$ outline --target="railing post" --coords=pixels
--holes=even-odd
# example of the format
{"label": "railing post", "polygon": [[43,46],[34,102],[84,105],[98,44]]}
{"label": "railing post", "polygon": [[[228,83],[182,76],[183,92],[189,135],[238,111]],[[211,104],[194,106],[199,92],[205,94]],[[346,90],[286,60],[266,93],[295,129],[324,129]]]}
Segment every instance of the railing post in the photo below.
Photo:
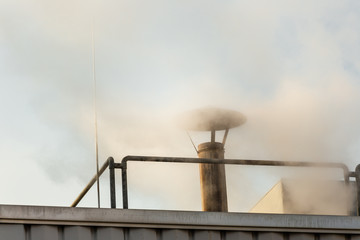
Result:
{"label": "railing post", "polygon": [[115,173],[114,160],[111,156],[111,158],[109,158],[109,167],[110,185],[110,198],[111,208],[116,208],[116,201],[115,178]]}
{"label": "railing post", "polygon": [[128,198],[127,181],[127,165],[126,161],[123,161],[122,164],[122,169],[121,167],[122,173],[122,189],[123,205],[123,209],[128,209]]}
{"label": "railing post", "polygon": [[360,164],[356,166],[355,172],[356,184],[357,200],[357,215],[360,216]]}

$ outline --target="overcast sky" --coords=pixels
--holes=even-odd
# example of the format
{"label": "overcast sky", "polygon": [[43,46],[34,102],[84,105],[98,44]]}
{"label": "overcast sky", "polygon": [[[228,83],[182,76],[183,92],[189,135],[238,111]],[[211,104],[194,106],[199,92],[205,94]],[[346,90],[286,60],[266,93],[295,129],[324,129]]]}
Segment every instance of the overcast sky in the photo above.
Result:
{"label": "overcast sky", "polygon": [[[226,158],[268,159],[345,162],[352,170],[360,160],[360,2],[356,0],[323,0],[223,1],[107,0],[91,2],[82,0],[0,0],[0,165],[0,203],[69,206],[95,172],[91,32],[93,18],[95,38],[99,146],[100,163],[112,155],[118,163],[125,155],[154,155],[195,157],[196,153],[185,133],[177,128],[173,120],[176,115],[186,110],[207,106],[215,106],[239,111],[247,116],[247,123],[230,132],[226,148]],[[130,207],[143,208],[200,209],[198,170],[196,166],[160,165],[159,169],[133,164],[130,168]],[[246,168],[227,168],[230,209],[247,211],[279,178],[275,172],[258,169],[256,173],[268,177],[255,178],[253,172]],[[102,181],[102,205],[108,206],[107,175]],[[96,206],[96,199],[93,190],[83,202],[81,206]],[[208,138],[207,134],[191,133],[197,145]]]}

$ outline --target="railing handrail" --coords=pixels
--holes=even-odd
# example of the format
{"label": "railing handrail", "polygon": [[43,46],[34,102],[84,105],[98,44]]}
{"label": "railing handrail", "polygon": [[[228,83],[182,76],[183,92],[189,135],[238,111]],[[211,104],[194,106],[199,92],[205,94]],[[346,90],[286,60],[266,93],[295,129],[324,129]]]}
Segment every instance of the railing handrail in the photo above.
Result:
{"label": "railing handrail", "polygon": [[344,173],[349,174],[349,170],[347,166],[343,163],[329,162],[321,162],[299,161],[290,161],[268,160],[262,160],[240,159],[220,159],[198,158],[169,157],[149,156],[138,156],[128,155],[122,159],[121,163],[115,163],[115,168],[122,168],[127,165],[127,161],[140,161],[155,162],[190,163],[199,163],[222,164],[244,165],[263,166],[275,166],[304,167],[318,167],[335,168],[339,168],[343,169]]}
{"label": "railing handrail", "polygon": [[[297,167],[312,167],[335,168],[339,168],[343,170],[345,183],[349,184],[349,178],[357,176],[356,172],[349,172],[348,167],[344,163],[326,162],[293,161],[258,160],[242,159],[219,159],[197,158],[168,157],[149,156],[127,156],[122,159],[121,163],[115,163],[113,158],[109,157],[105,162],[99,171],[99,178],[109,166],[110,174],[110,188],[111,208],[116,208],[115,183],[115,178],[114,169],[119,168],[122,170],[122,187],[123,209],[128,209],[128,197],[127,174],[127,164],[129,161],[146,162],[156,162],[179,163],[218,164],[241,165],[264,166],[274,166]],[[78,203],[79,203],[96,181],[96,174],[72,204],[71,207],[76,207]],[[360,167],[356,170],[360,172]]]}
{"label": "railing handrail", "polygon": [[344,163],[322,162],[317,162],[295,161],[284,161],[262,160],[235,159],[219,159],[197,158],[190,158],[168,157],[146,156],[127,156],[122,159],[121,163],[115,163],[113,167],[122,169],[122,189],[123,205],[123,209],[128,209],[127,170],[127,162],[130,161],[153,162],[185,163],[199,163],[222,164],[242,165],[265,166],[277,166],[300,167],[316,167],[337,168],[341,168],[344,173],[344,181],[348,185],[350,176],[348,167]]}

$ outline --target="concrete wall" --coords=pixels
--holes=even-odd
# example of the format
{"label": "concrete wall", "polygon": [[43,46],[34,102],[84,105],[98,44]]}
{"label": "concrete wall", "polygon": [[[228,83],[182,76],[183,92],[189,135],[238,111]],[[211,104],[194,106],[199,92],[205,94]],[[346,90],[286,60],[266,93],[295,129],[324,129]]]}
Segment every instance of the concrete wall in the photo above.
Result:
{"label": "concrete wall", "polygon": [[261,199],[250,211],[252,213],[279,213],[283,214],[284,212],[284,200],[283,189],[283,185],[282,181],[280,181],[275,185],[273,186],[269,192],[264,195]]}
{"label": "concrete wall", "polygon": [[18,206],[0,206],[0,240],[103,240],[217,240],[328,240],[360,240],[360,217],[332,216],[257,214],[227,213],[193,212],[163,211],[126,210],[72,208]]}
{"label": "concrete wall", "polygon": [[331,215],[357,215],[357,209],[356,190],[355,182],[350,182],[349,187],[342,181],[319,180],[315,181],[311,179],[282,179],[267,193],[261,199],[250,211],[252,213],[265,213],[298,214]]}

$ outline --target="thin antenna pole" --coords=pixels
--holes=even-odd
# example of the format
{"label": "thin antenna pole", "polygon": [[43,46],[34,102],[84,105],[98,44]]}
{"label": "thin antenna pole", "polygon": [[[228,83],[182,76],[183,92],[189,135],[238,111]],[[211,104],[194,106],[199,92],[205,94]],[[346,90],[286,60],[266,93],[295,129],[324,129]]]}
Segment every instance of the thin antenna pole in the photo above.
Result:
{"label": "thin antenna pole", "polygon": [[95,46],[94,27],[94,20],[93,18],[92,27],[92,62],[93,88],[94,92],[93,95],[94,103],[93,101],[94,109],[94,121],[95,141],[95,148],[96,168],[96,172],[97,192],[98,208],[100,208],[100,193],[99,174],[99,166],[98,147],[98,140],[97,111],[97,103],[96,99],[97,99],[96,75],[95,66]]}

